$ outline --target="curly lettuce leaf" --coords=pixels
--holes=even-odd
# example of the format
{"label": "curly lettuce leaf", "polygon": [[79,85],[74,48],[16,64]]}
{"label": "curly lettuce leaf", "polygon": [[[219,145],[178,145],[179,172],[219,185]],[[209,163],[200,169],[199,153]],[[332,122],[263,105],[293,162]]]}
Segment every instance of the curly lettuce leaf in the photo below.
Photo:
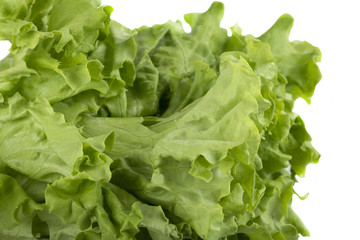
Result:
{"label": "curly lettuce leaf", "polygon": [[316,84],[321,80],[321,74],[319,68],[316,63],[320,61],[321,53],[319,49],[304,41],[299,41],[289,42],[288,39],[293,23],[293,19],[290,15],[286,14],[279,18],[275,24],[265,33],[259,37],[260,40],[270,44],[272,53],[280,69],[280,73],[285,76],[288,81],[287,86],[287,91],[291,93],[294,97],[294,99],[301,97],[308,102],[313,94]]}
{"label": "curly lettuce leaf", "polygon": [[294,20],[288,15],[284,15],[261,37],[244,36],[237,25],[231,28],[231,37],[220,25],[224,12],[223,4],[215,1],[205,13],[193,13],[185,15],[185,20],[191,27],[191,33],[186,33],[179,21],[131,30],[110,19],[111,7],[101,5],[99,0],[84,1],[54,0],[46,1],[0,0],[0,40],[11,41],[10,54],[0,61],[0,224],[0,237],[5,239],[104,240],[156,239],[165,240],[175,239],[284,240],[298,239],[299,235],[308,236],[309,232],[291,207],[293,188],[297,176],[303,177],[308,164],[317,162],[320,156],[311,144],[311,139],[300,116],[292,112],[295,100],[300,96],[309,102],[321,77],[317,64],[321,55],[319,49],[305,42],[287,40]]}
{"label": "curly lettuce leaf", "polygon": [[0,225],[0,237],[4,239],[28,240],[32,239],[36,239],[32,233],[32,215],[34,211],[38,209],[42,209],[42,206],[34,202],[26,193],[14,178],[0,173],[0,212],[1,216]]}

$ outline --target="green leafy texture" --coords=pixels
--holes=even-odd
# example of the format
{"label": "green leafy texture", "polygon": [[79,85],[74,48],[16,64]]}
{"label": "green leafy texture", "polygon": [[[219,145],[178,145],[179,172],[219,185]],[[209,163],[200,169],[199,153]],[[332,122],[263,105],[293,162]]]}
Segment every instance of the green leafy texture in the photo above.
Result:
{"label": "green leafy texture", "polygon": [[[5,88],[1,90],[3,95],[10,96],[18,91],[24,96],[32,100],[40,96],[47,99],[52,103],[64,100],[84,91],[94,89],[102,93],[108,92],[109,85],[100,77],[103,67],[99,60],[89,61],[83,53],[87,53],[94,48],[94,44],[98,37],[107,33],[109,27],[111,7],[97,7],[101,4],[97,1],[86,1],[86,3],[66,1],[46,1],[33,1],[27,16],[23,19],[11,20],[7,18],[1,20],[8,24],[16,25],[21,31],[14,39],[11,51],[19,60],[15,61],[16,65],[11,68],[6,64],[0,76],[3,75]],[[76,105],[83,104],[83,112],[96,112],[100,106],[87,106],[76,98]],[[82,15],[75,14],[80,5],[82,10]],[[2,36],[3,39],[10,39],[6,36]],[[70,53],[74,57],[69,57]],[[62,13],[66,10],[67,14]],[[3,29],[12,29],[8,27]]]}
{"label": "green leafy texture", "polygon": [[282,143],[281,147],[285,153],[289,154],[291,157],[290,163],[291,167],[295,174],[304,178],[306,165],[310,163],[317,163],[321,155],[315,150],[311,144],[311,137],[307,132],[305,128],[304,123],[300,117],[298,116],[295,120],[292,126],[288,137],[288,141]]}
{"label": "green leafy texture", "polygon": [[27,15],[29,9],[33,1],[31,0],[24,1],[22,0],[17,0],[13,1],[9,0],[3,0],[1,1],[2,7],[0,13],[0,17],[3,19],[7,18],[15,20],[16,19],[24,19]]}
{"label": "green leafy texture", "polygon": [[49,37],[53,37],[52,33],[45,32],[41,32],[37,31],[37,27],[32,23],[23,20],[15,19],[17,20],[4,19],[0,19],[0,40],[8,40],[12,42],[14,47],[26,47],[32,49],[36,47],[39,42],[40,38]]}
{"label": "green leafy texture", "polygon": [[34,224],[36,228],[33,228],[33,234],[42,237],[39,239],[64,240],[72,240],[76,238],[80,231],[76,224],[67,224],[61,221],[59,217],[53,214],[50,214],[48,210],[39,211],[35,212],[37,219],[36,225]]}
{"label": "green leafy texture", "polygon": [[139,231],[138,227],[147,228],[150,235],[158,239],[164,239],[179,238],[180,236],[175,226],[169,223],[169,221],[165,216],[160,207],[150,206],[146,204],[138,202],[134,197],[123,190],[113,185],[91,181],[78,174],[78,178],[66,178],[55,181],[46,191],[47,202],[50,212],[60,217],[65,224],[76,224],[78,231],[76,239],[87,239],[87,237],[94,235],[95,239],[129,239],[134,237]]}
{"label": "green leafy texture", "polygon": [[104,153],[105,149],[111,149],[113,144],[114,138],[113,133],[109,133],[92,138],[88,138],[82,143],[83,151],[83,156],[77,160],[74,166],[72,174],[74,175],[78,173],[85,172],[89,177],[91,179],[98,181],[103,181],[101,180],[109,181],[111,177],[110,164],[112,163],[112,159]]}
{"label": "green leafy texture", "polygon": [[109,34],[104,40],[99,42],[97,47],[91,55],[92,58],[100,60],[105,67],[103,73],[103,75],[110,78],[123,79],[127,85],[132,85],[135,77],[135,70],[133,65],[133,61],[135,57],[136,51],[136,45],[134,40],[132,31],[126,28],[120,24],[114,21],[111,21],[109,27]]}
{"label": "green leafy texture", "polygon": [[270,44],[272,53],[276,60],[281,72],[288,80],[287,91],[293,94],[294,98],[301,97],[308,102],[313,94],[316,84],[321,80],[321,74],[316,62],[320,61],[321,54],[319,49],[304,41],[295,41],[290,43],[288,40],[293,23],[293,18],[289,15],[285,14],[279,18],[275,24],[265,33],[259,37],[259,39]]}
{"label": "green leafy texture", "polygon": [[[37,97],[41,97],[49,100],[50,103],[55,103],[74,96],[76,94],[89,90],[96,90],[101,93],[106,93],[109,87],[104,81],[92,78],[89,68],[93,67],[93,64],[100,64],[97,62],[88,62],[86,56],[82,54],[77,55],[75,58],[70,58],[62,57],[59,62],[44,51],[39,51],[33,54],[29,54],[26,59],[29,67],[35,70],[37,70],[38,74],[20,80],[20,91],[22,95],[31,100]],[[22,90],[27,88],[27,91]]]}
{"label": "green leafy texture", "polygon": [[78,158],[82,156],[82,138],[75,127],[65,122],[61,114],[54,113],[50,105],[44,100],[40,100],[33,102],[28,102],[18,94],[9,99],[8,106],[4,106],[0,109],[1,113],[0,122],[1,126],[0,130],[1,142],[1,162],[11,168],[32,178],[50,182],[62,175],[63,176],[70,175],[74,164]]}
{"label": "green leafy texture", "polygon": [[153,64],[149,56],[147,56],[137,65],[136,74],[136,78],[133,85],[127,88],[126,96],[127,98],[127,116],[132,117],[145,116],[154,114],[157,112],[159,99],[156,93],[157,89],[158,81],[158,71]]}
{"label": "green leafy texture", "polygon": [[100,7],[100,2],[96,0],[87,1],[87,0],[74,1],[66,0],[58,0],[53,3],[52,9],[49,15],[48,26],[48,31],[54,32],[60,39],[54,48],[59,53],[64,47],[66,56],[72,55],[76,55],[79,53],[87,53],[90,51],[94,50],[94,44],[101,31],[106,31],[106,25],[108,24],[111,8],[107,7]]}
{"label": "green leafy texture", "polygon": [[61,176],[71,175],[74,169],[79,172],[86,172],[95,179],[110,179],[111,175],[109,166],[112,161],[109,157],[102,153],[106,147],[105,143],[112,136],[99,136],[96,140],[92,139],[84,139],[80,134],[75,126],[65,122],[63,115],[59,113],[55,113],[49,104],[44,100],[39,99],[33,102],[28,102],[18,94],[8,99],[8,104],[0,108],[0,135],[2,144],[0,145],[1,153],[1,165],[5,165],[18,172],[37,180],[51,182]]}
{"label": "green leafy texture", "polygon": [[[216,228],[222,225],[223,215],[218,201],[229,193],[229,186],[232,178],[230,172],[232,164],[231,160],[223,160],[226,156],[228,150],[240,144],[247,144],[250,157],[254,159],[260,139],[255,125],[249,117],[250,113],[257,112],[257,98],[261,99],[260,90],[260,79],[252,72],[250,67],[245,60],[235,53],[227,53],[222,56],[221,73],[214,85],[200,101],[194,102],[182,111],[168,119],[164,118],[160,123],[151,126],[152,132],[143,127],[135,128],[136,124],[131,122],[136,132],[133,136],[124,137],[125,126],[127,131],[132,128],[123,122],[115,130],[115,135],[120,136],[115,139],[114,151],[108,151],[109,156],[115,160],[121,161],[113,173],[113,183],[118,184],[125,188],[135,190],[137,195],[155,204],[160,204],[164,206],[174,214],[188,221],[191,227],[203,238],[216,239],[216,237],[222,237]],[[83,123],[85,132],[90,135],[95,135],[100,131],[111,128],[106,125],[116,120],[99,119],[95,122],[87,118]],[[138,182],[140,190],[134,189],[137,184],[130,185],[131,180],[138,176],[143,176]],[[145,164],[154,169],[148,173],[142,171],[140,166]],[[143,146],[139,146],[139,135],[143,140]],[[236,129],[236,135],[224,130],[232,131]],[[135,151],[128,148],[141,148]],[[119,151],[126,146],[127,150]],[[231,124],[232,128],[225,127]],[[145,179],[147,174],[150,179]],[[148,149],[149,144],[152,149]],[[119,177],[119,182],[115,181]]]}
{"label": "green leafy texture", "polygon": [[105,100],[105,105],[112,116],[127,116],[127,102],[122,99],[125,95],[124,85],[132,87],[135,79],[135,72],[136,70],[133,62],[136,52],[136,46],[132,31],[126,28],[117,22],[111,21],[109,27],[109,35],[104,40],[98,43],[97,47],[91,55],[91,59],[95,59],[100,60],[103,65],[105,66],[102,72],[103,76],[112,80],[110,91],[109,98]]}
{"label": "green leafy texture", "polygon": [[[107,189],[103,189],[100,183],[81,178],[81,174],[76,178],[66,178],[55,181],[52,185],[47,188],[46,193],[47,204],[48,204],[50,213],[57,215],[65,224],[77,224],[79,230],[84,231],[81,235],[101,232],[101,239],[117,239],[121,231],[129,236],[136,234],[136,227],[141,218],[139,210],[134,208],[129,214],[127,214],[121,210],[121,206],[119,202],[114,201],[115,196],[111,192],[107,192]],[[108,210],[111,215],[106,214]],[[123,218],[127,215],[128,219]],[[111,222],[110,216],[113,218]],[[135,231],[131,229],[135,227]],[[122,225],[127,224],[127,226]]]}
{"label": "green leafy texture", "polygon": [[1,174],[7,175],[13,177],[18,183],[28,196],[33,200],[38,203],[44,203],[45,199],[45,197],[44,192],[47,186],[46,182],[33,179],[24,174],[18,172],[5,165],[2,165],[0,170]]}
{"label": "green leafy texture", "polygon": [[13,95],[15,91],[16,93],[16,88],[18,85],[19,80],[23,77],[28,77],[37,72],[27,67],[26,63],[23,59],[26,53],[25,51],[20,51],[15,55],[10,54],[0,62],[0,92],[4,99],[5,100],[9,96]]}
{"label": "green leafy texture", "polygon": [[132,86],[127,87],[126,95],[127,99],[126,104],[127,113],[125,114],[129,117],[148,116],[157,113],[159,105],[158,89],[159,79],[159,74],[158,70],[154,65],[149,55],[148,55],[159,43],[159,42],[169,30],[169,24],[164,24],[162,25],[156,25],[152,27],[148,27],[144,26],[135,30],[136,32],[134,39],[136,43],[137,50],[134,61],[136,69],[136,77]]}
{"label": "green leafy texture", "polygon": [[160,240],[181,239],[297,240],[299,235],[308,236],[309,232],[291,207],[293,188],[297,176],[304,177],[307,164],[318,162],[320,155],[311,144],[311,139],[301,118],[292,111],[296,99],[302,96],[308,103],[321,76],[317,63],[321,55],[319,49],[306,42],[288,40],[293,21],[289,15],[284,15],[265,33],[258,38],[251,35],[244,36],[237,25],[231,28],[231,36],[219,26],[224,13],[224,4],[215,1],[206,12],[186,14],[184,19],[191,27],[191,33],[186,33],[179,21],[131,30],[109,18],[113,10],[110,6],[101,6],[100,0],[52,0],[48,1],[0,0],[0,39],[12,42],[9,55],[0,61],[0,239],[101,240],[155,239]]}
{"label": "green leafy texture", "polygon": [[0,173],[0,212],[1,216],[0,225],[0,237],[3,239],[9,239],[15,237],[12,239],[35,239],[31,232],[31,228],[32,216],[33,211],[37,209],[41,209],[42,207],[34,202],[24,191],[14,178]]}
{"label": "green leafy texture", "polygon": [[[195,72],[195,61],[201,61],[215,68],[218,64],[218,59],[227,38],[226,30],[219,27],[224,10],[222,3],[214,2],[207,12],[203,14],[191,14],[185,15],[185,20],[189,23],[192,28],[191,34],[186,34],[183,29],[180,22],[169,22],[169,32],[165,35],[163,39],[156,48],[152,50],[149,54],[154,64],[158,68],[159,74],[159,81],[158,96],[161,97],[168,88],[171,95],[176,95],[181,98],[181,94],[186,93],[186,82],[191,80],[190,76]],[[165,115],[171,115],[178,104],[177,97],[173,101],[172,97],[169,102],[169,106]]]}

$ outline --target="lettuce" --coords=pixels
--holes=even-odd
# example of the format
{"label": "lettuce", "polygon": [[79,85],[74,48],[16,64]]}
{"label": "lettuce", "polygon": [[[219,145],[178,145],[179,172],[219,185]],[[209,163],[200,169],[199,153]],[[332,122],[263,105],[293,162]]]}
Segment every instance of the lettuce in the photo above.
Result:
{"label": "lettuce", "polygon": [[307,164],[317,162],[320,156],[311,144],[311,139],[300,116],[292,112],[294,103],[299,96],[309,102],[321,77],[317,63],[321,57],[319,49],[306,42],[287,40],[294,20],[286,13],[265,33],[259,37],[242,34],[238,25],[231,28],[231,36],[219,25],[224,13],[224,4],[215,1],[206,13],[185,14],[185,20],[193,29],[187,34],[179,21],[131,30],[109,18],[113,8],[101,5],[99,0],[10,0],[0,0],[0,40],[11,41],[10,54],[0,61],[0,224],[0,238],[17,240],[44,239],[58,240],[195,239],[289,240],[298,239],[299,235],[309,236],[309,232],[291,207],[297,175],[303,178]]}

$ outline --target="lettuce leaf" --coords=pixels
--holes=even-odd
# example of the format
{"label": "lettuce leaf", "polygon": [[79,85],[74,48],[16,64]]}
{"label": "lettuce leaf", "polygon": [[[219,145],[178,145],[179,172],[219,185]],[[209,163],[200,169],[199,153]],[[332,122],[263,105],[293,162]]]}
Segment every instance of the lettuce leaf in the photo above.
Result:
{"label": "lettuce leaf", "polygon": [[101,4],[100,0],[54,0],[48,1],[0,0],[0,40],[11,41],[10,54],[0,61],[0,221],[0,239],[102,240],[154,239],[159,240],[183,239],[230,240],[240,239],[263,240],[294,240],[301,236],[309,236],[309,232],[291,207],[297,176],[304,177],[307,164],[318,162],[320,155],[311,144],[311,138],[300,116],[292,111],[296,99],[300,97],[309,102],[321,77],[317,64],[321,56],[320,50],[306,42],[288,40],[293,21],[290,15],[285,14],[265,33],[259,37],[243,35],[237,25],[231,28],[231,37],[220,25],[224,12],[223,4],[215,1],[206,12],[186,14],[184,18],[191,27],[191,33],[184,32],[180,21],[142,27],[132,30],[110,19],[112,8]]}

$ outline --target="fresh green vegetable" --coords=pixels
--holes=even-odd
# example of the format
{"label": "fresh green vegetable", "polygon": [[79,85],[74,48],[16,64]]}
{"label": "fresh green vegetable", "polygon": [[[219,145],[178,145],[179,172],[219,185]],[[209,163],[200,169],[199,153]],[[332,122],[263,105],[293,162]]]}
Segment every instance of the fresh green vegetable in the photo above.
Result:
{"label": "fresh green vegetable", "polygon": [[22,240],[39,239],[63,240],[190,239],[292,240],[310,234],[291,207],[296,175],[303,177],[307,163],[316,163],[319,157],[300,117],[292,111],[295,100],[300,97],[309,102],[321,75],[317,63],[320,59],[320,50],[304,41],[289,42],[288,38],[293,22],[292,16],[284,15],[262,36],[242,35],[239,26],[233,26],[230,38],[220,24],[224,9],[223,4],[215,1],[206,13],[185,14],[185,21],[192,26],[191,33],[185,33],[180,22],[173,22],[131,30],[110,19],[112,7],[100,5],[99,0],[0,0],[0,40],[9,40],[12,44],[9,55],[0,62],[0,239]]}

